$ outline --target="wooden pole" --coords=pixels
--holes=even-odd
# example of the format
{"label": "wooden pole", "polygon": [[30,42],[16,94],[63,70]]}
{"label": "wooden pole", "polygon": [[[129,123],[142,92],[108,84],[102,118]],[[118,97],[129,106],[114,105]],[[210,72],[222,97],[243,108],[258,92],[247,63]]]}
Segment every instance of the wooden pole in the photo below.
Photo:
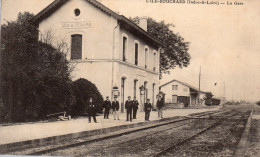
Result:
{"label": "wooden pole", "polygon": [[200,91],[201,77],[201,66],[200,66],[199,79],[199,85],[198,98],[198,103],[200,103]]}

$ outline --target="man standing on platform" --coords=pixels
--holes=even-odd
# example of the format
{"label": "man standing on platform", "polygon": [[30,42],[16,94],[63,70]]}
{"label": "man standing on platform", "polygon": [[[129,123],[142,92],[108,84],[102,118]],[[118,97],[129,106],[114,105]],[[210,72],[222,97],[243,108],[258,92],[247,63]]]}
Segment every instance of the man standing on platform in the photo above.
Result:
{"label": "man standing on platform", "polygon": [[136,98],[135,96],[133,102],[132,100],[133,108],[133,119],[136,119],[136,116],[138,108],[139,103],[136,99]]}
{"label": "man standing on platform", "polygon": [[127,119],[126,117],[127,120],[125,121],[129,121],[129,118],[132,123],[132,112],[133,108],[131,98],[131,96],[128,96],[128,100],[126,100],[125,104],[125,108],[127,112]]}
{"label": "man standing on platform", "polygon": [[89,124],[90,122],[91,124],[91,115],[93,118],[95,123],[97,123],[96,118],[96,106],[93,102],[91,97],[89,100],[88,111]]}
{"label": "man standing on platform", "polygon": [[119,109],[119,101],[118,103],[117,98],[115,95],[114,100],[112,103],[112,109],[114,117],[114,120],[116,120],[116,116],[119,121],[120,119],[119,118],[119,114],[117,112]]}
{"label": "man standing on platform", "polygon": [[161,96],[160,95],[157,101],[158,117],[159,118],[163,118],[163,113],[162,108],[164,105],[164,104],[163,100]]}
{"label": "man standing on platform", "polygon": [[108,96],[107,95],[106,99],[103,104],[104,112],[104,119],[109,119],[109,111],[111,107],[111,103]]}
{"label": "man standing on platform", "polygon": [[150,114],[152,107],[151,102],[150,104],[150,99],[147,99],[147,101],[144,105],[145,117],[145,121],[149,121]]}

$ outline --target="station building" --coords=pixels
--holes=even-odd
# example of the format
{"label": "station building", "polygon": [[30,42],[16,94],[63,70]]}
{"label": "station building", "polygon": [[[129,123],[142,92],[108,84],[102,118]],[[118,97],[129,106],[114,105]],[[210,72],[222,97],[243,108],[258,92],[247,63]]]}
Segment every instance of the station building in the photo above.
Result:
{"label": "station building", "polygon": [[147,31],[147,19],[143,18],[139,21],[139,25],[137,25],[125,17],[114,12],[96,0],[56,0],[36,15],[34,19],[39,29],[39,39],[40,41],[47,32],[51,32],[54,39],[66,42],[70,50],[66,58],[76,65],[72,74],[74,80],[81,78],[85,78],[94,83],[102,94],[103,98],[107,96],[113,97],[113,89],[118,88],[118,99],[121,103],[121,111],[124,112],[124,103],[128,96],[135,97],[143,104],[146,98],[150,98],[154,106],[156,101],[156,96],[159,92],[159,69],[160,53],[162,53],[162,43],[156,38],[150,35]]}
{"label": "station building", "polygon": [[160,91],[164,93],[165,93],[165,103],[172,104],[176,104],[181,103],[185,106],[182,107],[194,106],[199,105],[205,105],[204,96],[205,98],[206,92],[202,91],[195,87],[184,82],[178,81],[180,80],[173,80],[168,82],[160,86]]}

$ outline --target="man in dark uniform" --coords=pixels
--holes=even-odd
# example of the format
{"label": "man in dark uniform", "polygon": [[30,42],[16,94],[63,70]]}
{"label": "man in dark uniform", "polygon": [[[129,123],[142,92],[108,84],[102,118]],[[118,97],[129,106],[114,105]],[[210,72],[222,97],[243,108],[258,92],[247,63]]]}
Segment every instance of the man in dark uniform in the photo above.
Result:
{"label": "man in dark uniform", "polygon": [[138,108],[139,103],[138,102],[136,99],[136,98],[135,96],[133,102],[132,100],[133,110],[133,119],[136,119],[136,116]]}
{"label": "man in dark uniform", "polygon": [[152,107],[151,102],[150,104],[150,99],[147,99],[147,101],[144,105],[145,117],[145,121],[149,121],[150,114]]}
{"label": "man in dark uniform", "polygon": [[109,119],[109,111],[111,107],[111,103],[108,96],[107,95],[106,99],[103,104],[104,114],[104,119]]}
{"label": "man in dark uniform", "polygon": [[97,123],[96,118],[96,107],[97,107],[93,102],[91,97],[89,100],[88,111],[89,124],[90,122],[91,124],[91,115],[93,118],[95,123]]}
{"label": "man in dark uniform", "polygon": [[157,101],[158,117],[159,118],[163,118],[163,109],[162,109],[164,105],[164,102],[161,96],[160,95]]}
{"label": "man in dark uniform", "polygon": [[112,109],[114,117],[114,120],[116,120],[116,116],[119,121],[120,119],[119,118],[119,114],[117,113],[119,109],[119,102],[117,101],[117,97],[115,96],[113,101],[112,104]]}
{"label": "man in dark uniform", "polygon": [[125,121],[129,121],[129,118],[132,123],[132,112],[133,108],[131,98],[132,97],[128,96],[128,100],[126,100],[125,104],[125,108],[127,112],[127,119],[126,117],[127,120]]}

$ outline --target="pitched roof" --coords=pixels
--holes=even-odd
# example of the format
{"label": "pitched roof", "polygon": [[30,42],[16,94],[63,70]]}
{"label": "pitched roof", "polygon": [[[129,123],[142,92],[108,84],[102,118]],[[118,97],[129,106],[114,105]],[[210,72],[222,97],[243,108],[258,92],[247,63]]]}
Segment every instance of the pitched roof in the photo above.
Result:
{"label": "pitched roof", "polygon": [[[158,46],[162,46],[163,44],[160,40],[152,36],[151,34],[144,30],[133,22],[127,18],[122,15],[120,15],[116,13],[99,2],[95,0],[84,0],[87,1],[91,4],[100,9],[107,14],[112,16],[117,19],[122,26],[133,33],[142,38],[146,41],[154,45]],[[56,11],[56,10],[69,1],[70,0],[56,0],[54,1],[35,16],[33,20],[36,24],[39,24],[42,20],[46,18]]]}
{"label": "pitched roof", "polygon": [[[168,82],[160,86],[161,87],[165,86],[175,81],[180,83],[183,84],[183,85],[193,89],[194,90],[199,91],[199,89],[198,88],[188,84],[175,79],[173,80]],[[200,90],[201,93],[207,93],[205,92]]]}

